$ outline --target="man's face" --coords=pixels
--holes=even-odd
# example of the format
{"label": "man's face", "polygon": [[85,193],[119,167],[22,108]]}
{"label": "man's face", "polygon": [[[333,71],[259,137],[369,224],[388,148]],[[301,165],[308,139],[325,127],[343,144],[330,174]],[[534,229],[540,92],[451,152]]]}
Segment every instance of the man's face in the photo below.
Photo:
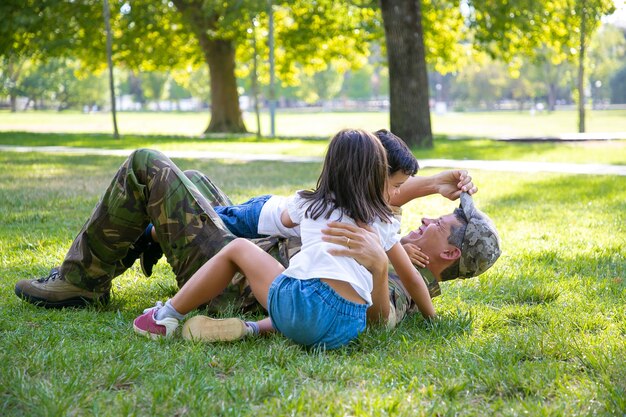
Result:
{"label": "man's face", "polygon": [[391,199],[399,193],[401,187],[407,180],[410,177],[399,170],[391,175],[388,175],[385,186],[385,197],[388,204]]}
{"label": "man's face", "polygon": [[422,225],[417,229],[412,231],[401,239],[401,244],[411,243],[419,247],[422,251],[430,256],[441,253],[443,251],[448,249],[452,246],[447,241],[451,233],[452,226],[460,226],[461,224],[457,219],[454,214],[447,214],[436,219],[426,218],[422,218]]}

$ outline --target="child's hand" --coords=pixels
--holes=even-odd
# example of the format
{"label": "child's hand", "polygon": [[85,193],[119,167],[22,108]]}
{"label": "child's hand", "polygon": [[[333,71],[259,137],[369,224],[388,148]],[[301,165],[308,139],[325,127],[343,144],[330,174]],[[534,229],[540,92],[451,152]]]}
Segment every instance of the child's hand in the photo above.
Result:
{"label": "child's hand", "polygon": [[454,201],[460,197],[461,192],[465,191],[472,195],[478,192],[478,188],[473,184],[472,179],[466,170],[447,170],[435,175],[437,185],[438,193],[447,198]]}
{"label": "child's hand", "polygon": [[411,243],[407,243],[402,245],[404,249],[407,253],[412,263],[417,266],[423,268],[429,263],[429,259],[427,255],[422,252],[420,248],[415,245]]}

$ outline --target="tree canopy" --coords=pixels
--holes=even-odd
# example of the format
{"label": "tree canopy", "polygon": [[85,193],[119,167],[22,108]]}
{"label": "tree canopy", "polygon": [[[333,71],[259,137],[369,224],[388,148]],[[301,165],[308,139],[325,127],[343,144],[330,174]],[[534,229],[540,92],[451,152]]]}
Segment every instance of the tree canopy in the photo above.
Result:
{"label": "tree canopy", "polygon": [[[367,60],[372,48],[381,48],[389,67],[405,67],[417,59],[420,74],[426,74],[426,68],[445,74],[463,68],[471,55],[481,52],[506,62],[511,76],[516,77],[525,61],[522,56],[554,66],[566,61],[580,63],[578,91],[583,91],[582,82],[586,48],[603,15],[609,14],[614,8],[612,0],[552,0],[541,2],[525,0],[512,4],[507,0],[466,1],[438,0],[393,0],[395,7],[412,4],[418,6],[420,24],[401,34],[392,48],[414,43],[417,38],[423,45],[423,52],[408,51],[407,62],[398,64],[403,55],[389,49],[388,29],[399,30],[410,24],[404,15],[384,15],[380,8],[391,1],[355,0],[346,3],[329,0],[286,0],[273,2],[276,70],[283,87],[298,85],[305,75],[328,71],[340,74],[349,69],[359,69]],[[182,86],[198,73],[189,70],[207,66],[205,83],[210,86],[212,116],[207,131],[243,131],[236,78],[250,75],[253,53],[259,57],[259,82],[267,84],[269,76],[268,57],[269,4],[267,0],[218,1],[214,0],[118,0],[111,3],[111,22],[113,37],[113,62],[118,67],[136,72],[167,71]],[[52,58],[78,57],[80,65],[72,66],[72,71],[85,73],[104,69],[106,61],[102,3],[96,0],[4,0],[0,5],[0,53],[8,79],[17,79],[27,66],[25,60],[44,62]],[[425,96],[407,110],[405,105],[391,105],[392,120],[404,120],[404,134],[411,144],[428,146],[432,141],[429,122],[416,127],[415,120],[429,120],[429,82],[427,77],[408,72],[403,80],[401,75],[390,74],[390,95]],[[328,74],[316,76],[327,91],[334,91],[337,77]],[[594,74],[603,74],[602,69],[596,68]]]}

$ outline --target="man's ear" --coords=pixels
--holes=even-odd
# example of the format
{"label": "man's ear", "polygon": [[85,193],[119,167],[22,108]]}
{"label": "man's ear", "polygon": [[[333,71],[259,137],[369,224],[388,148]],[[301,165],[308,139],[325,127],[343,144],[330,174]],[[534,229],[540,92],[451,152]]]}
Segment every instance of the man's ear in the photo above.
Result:
{"label": "man's ear", "polygon": [[450,248],[441,252],[441,257],[446,260],[451,261],[455,261],[455,260],[460,258],[461,254],[461,250],[458,248],[454,246],[450,246]]}

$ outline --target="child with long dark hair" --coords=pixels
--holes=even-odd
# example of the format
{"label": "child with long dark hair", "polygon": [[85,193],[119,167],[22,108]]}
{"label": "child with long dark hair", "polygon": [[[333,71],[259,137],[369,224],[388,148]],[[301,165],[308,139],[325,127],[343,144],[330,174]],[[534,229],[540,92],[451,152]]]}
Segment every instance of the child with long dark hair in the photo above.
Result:
{"label": "child with long dark hair", "polygon": [[398,244],[398,223],[392,219],[391,212],[386,200],[387,160],[385,151],[377,137],[361,130],[342,130],[331,140],[316,188],[311,191],[300,191],[290,200],[280,219],[287,228],[300,224],[303,250],[291,259],[290,266],[286,269],[272,257],[245,239],[236,239],[200,268],[175,296],[165,304],[147,310],[134,321],[135,332],[153,337],[172,335],[184,315],[220,294],[237,271],[246,275],[256,298],[268,311],[274,327],[290,339],[305,346],[319,346],[331,349],[346,345],[365,329],[367,307],[372,304],[372,293],[378,288],[386,288],[386,260],[384,256],[372,265],[362,265],[350,257],[331,255],[332,250],[337,245],[323,241],[321,231],[331,220],[357,225],[367,225],[379,235],[384,252]]}

